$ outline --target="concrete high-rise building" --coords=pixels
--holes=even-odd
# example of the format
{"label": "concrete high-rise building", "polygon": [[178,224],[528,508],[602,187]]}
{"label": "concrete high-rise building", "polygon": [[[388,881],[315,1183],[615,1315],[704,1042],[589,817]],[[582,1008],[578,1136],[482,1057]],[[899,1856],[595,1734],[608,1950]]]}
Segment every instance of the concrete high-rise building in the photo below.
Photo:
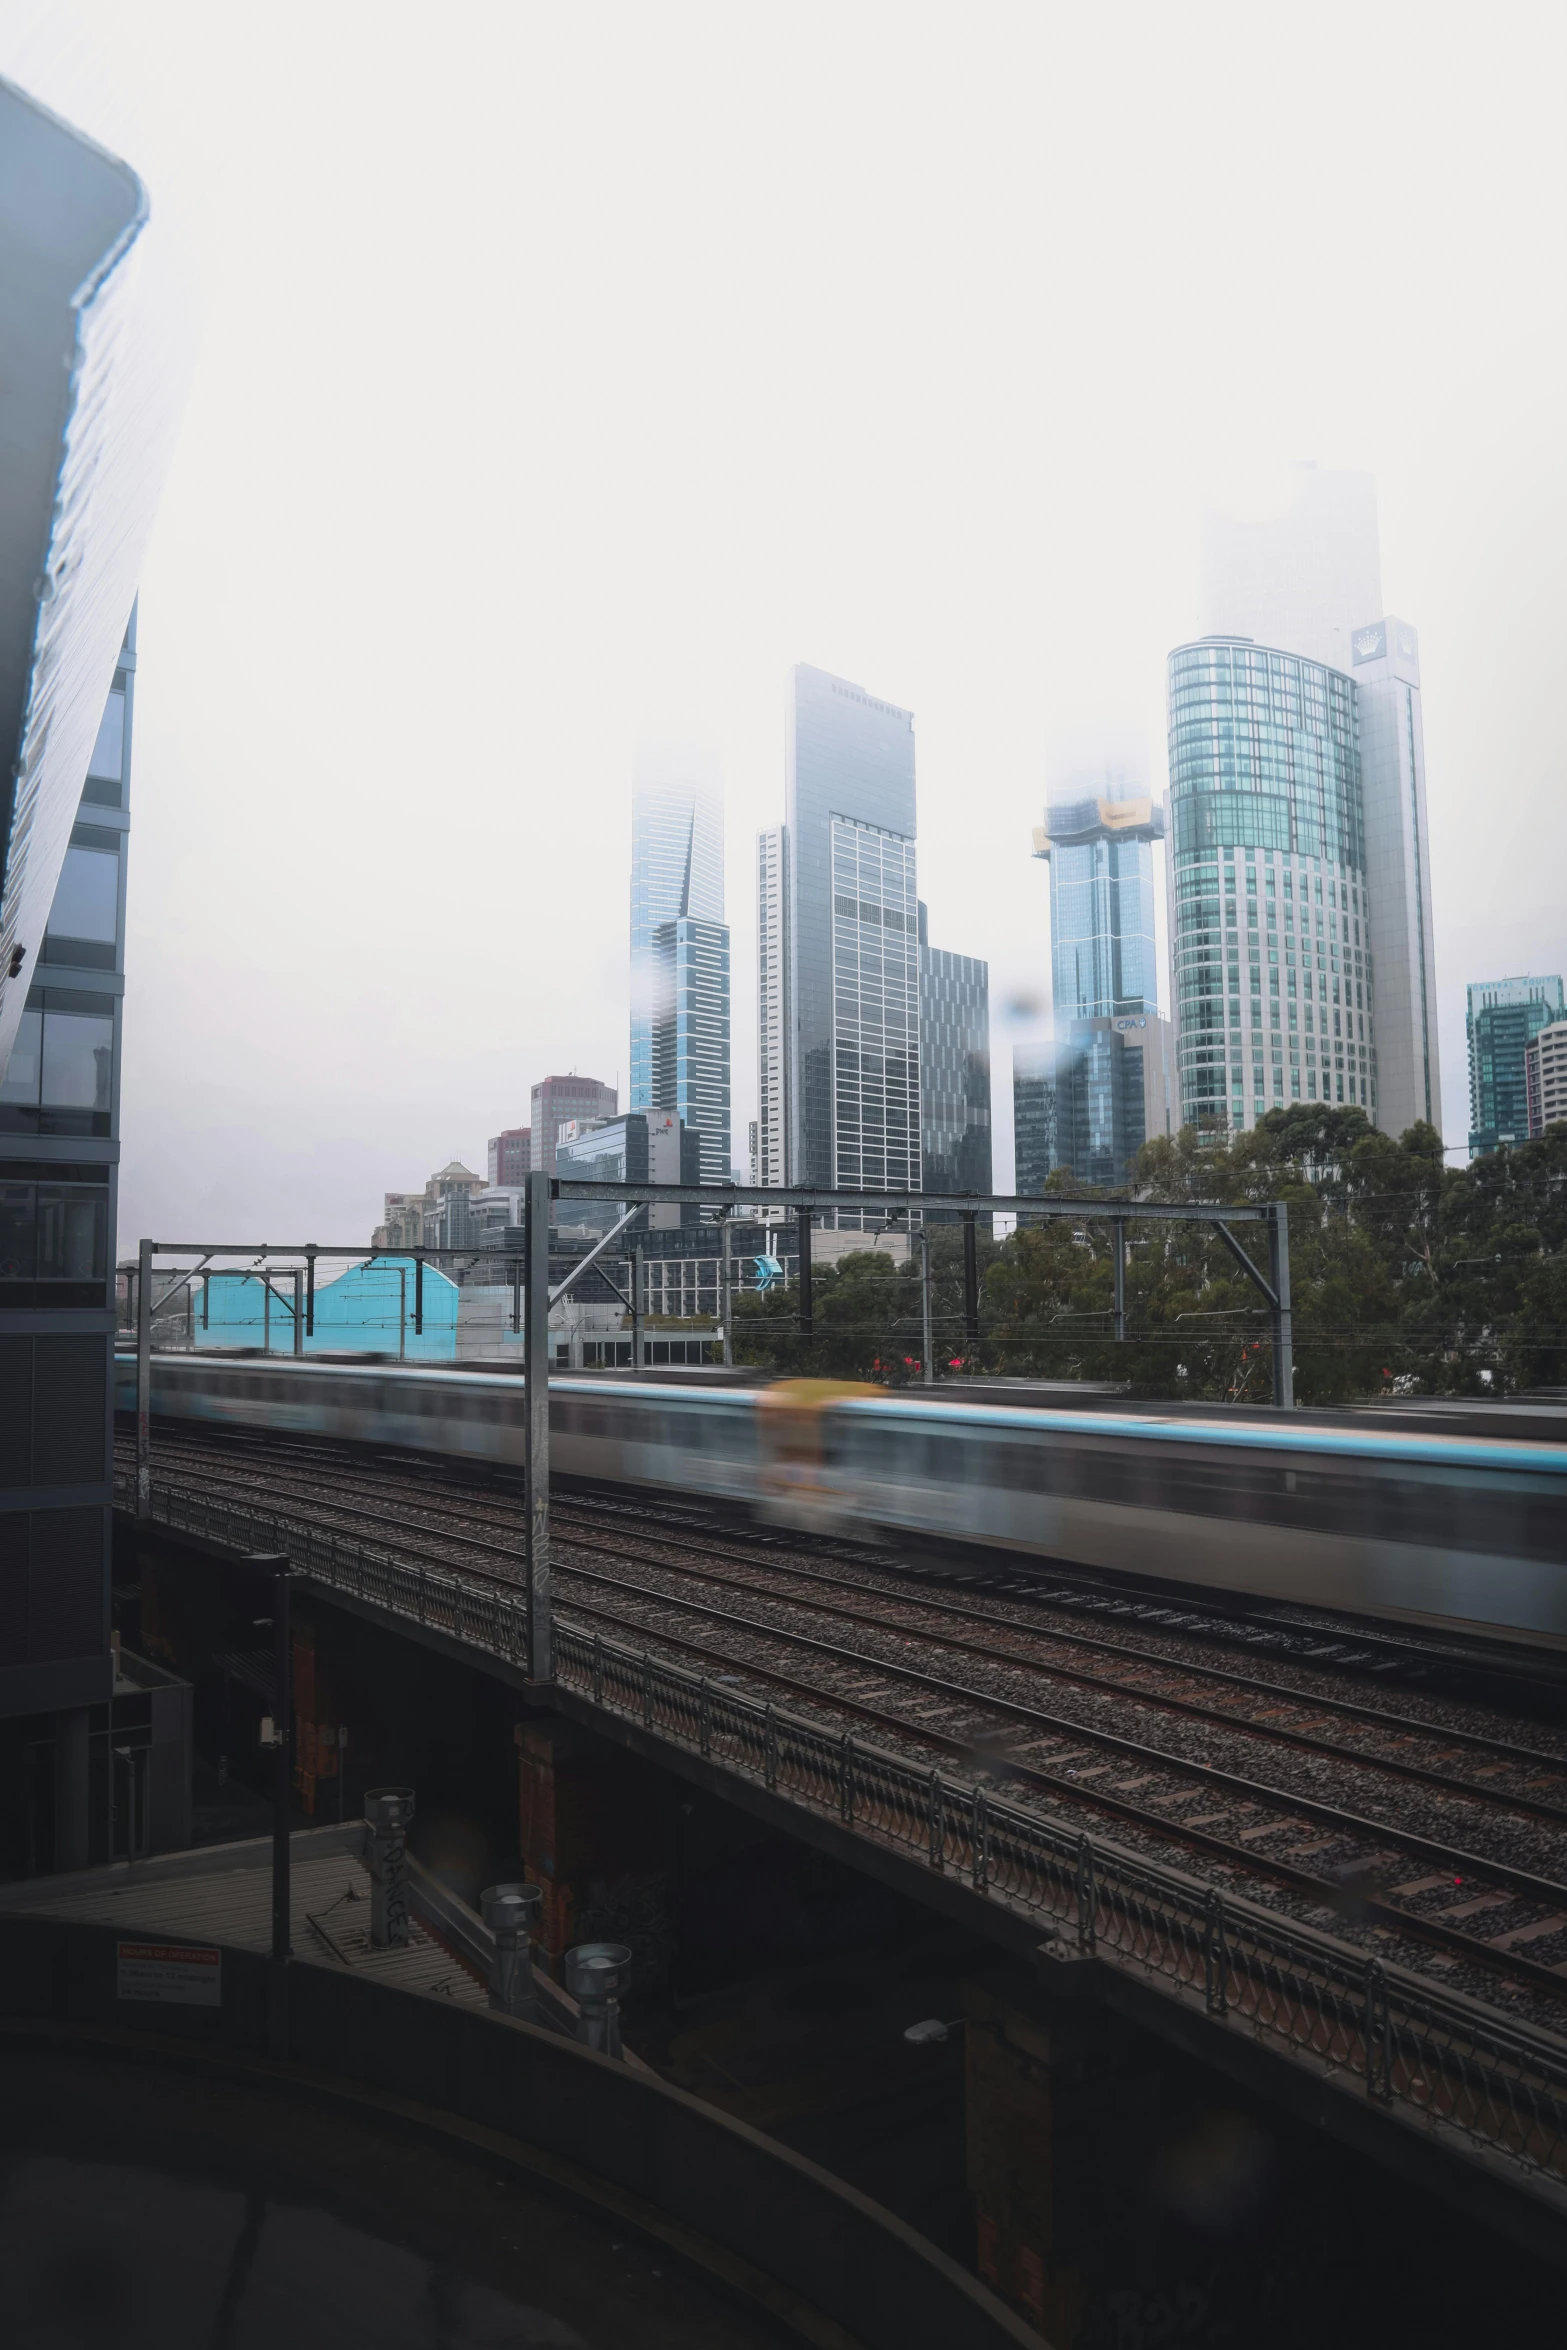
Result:
{"label": "concrete high-rise building", "polygon": [[133,260],[149,232],[146,196],[135,174],[6,83],[0,83],[0,407],[5,455],[0,466],[0,813],[0,1780],[0,1874],[80,1866],[129,1851],[128,1823],[139,1799],[155,1845],[189,1838],[189,1776],[180,1757],[162,1753],[154,1681],[178,1698],[172,1679],[126,1655],[117,1677],[110,1639],[111,1397],[125,878],[136,646],[135,594],[177,405]]}
{"label": "concrete high-rise building", "polygon": [[556,1151],[562,1128],[568,1123],[616,1117],[619,1101],[614,1088],[574,1072],[566,1075],[553,1075],[535,1084],[531,1090],[530,1163],[533,1168],[556,1174]]}
{"label": "concrete high-rise building", "polygon": [[1034,836],[1034,855],[1049,862],[1055,1039],[1049,1047],[1025,1050],[1014,1061],[1014,1123],[1032,1138],[1019,1146],[1019,1167],[1030,1167],[1029,1190],[1057,1170],[1097,1186],[1123,1186],[1145,1141],[1170,1130],[1170,1032],[1158,1009],[1153,843],[1165,836],[1163,810],[1125,769],[1109,766],[1102,775],[1076,778],[1069,795],[1051,802]]}
{"label": "concrete high-rise building", "polygon": [[758,942],[758,1046],[759,1102],[754,1179],[767,1186],[789,1182],[791,1029],[788,829],[780,824],[757,834]]}
{"label": "concrete high-rise building", "polygon": [[1529,1121],[1530,1137],[1541,1135],[1552,1124],[1567,1122],[1567,1020],[1555,1020],[1541,1028],[1526,1048],[1526,1075]]}
{"label": "concrete high-rise building", "polygon": [[[1301,843],[1282,812],[1312,796],[1312,711],[1324,707],[1317,679],[1336,674],[1335,705],[1347,705],[1347,737],[1334,716],[1320,739],[1330,768],[1351,771],[1331,787],[1355,802],[1355,863],[1312,871],[1312,879],[1334,883],[1336,926],[1326,943],[1359,950],[1360,960],[1326,976],[1355,981],[1355,1056],[1335,1022],[1329,1086],[1322,1056],[1275,1047],[1268,1023],[1262,1056],[1237,1052],[1234,1025],[1228,1030],[1229,1123],[1293,1098],[1339,1099],[1339,1088],[1395,1135],[1418,1120],[1441,1124],[1433,918],[1417,632],[1383,608],[1374,479],[1305,465],[1290,471],[1285,495],[1272,515],[1237,518],[1209,509],[1202,525],[1202,622],[1206,642],[1251,643],[1261,661],[1295,657],[1301,668],[1269,670],[1275,684],[1263,701],[1251,690],[1194,697],[1195,647],[1171,655],[1171,805],[1179,776],[1200,794],[1249,792],[1268,805],[1250,813],[1226,802],[1207,849],[1242,848],[1294,856]],[[1200,1017],[1201,922],[1172,920],[1172,949],[1186,957],[1184,1001],[1178,980],[1177,1013],[1185,1072],[1215,1075],[1218,1027]],[[1176,828],[1174,914],[1203,900],[1202,878]],[[1185,1104],[1201,1099],[1210,1120],[1223,1086],[1192,1091],[1183,1081]],[[1298,1046],[1322,1043],[1321,1019],[1296,1033]],[[1263,1094],[1243,1085],[1261,1067]],[[1288,696],[1298,678],[1300,723]],[[1376,994],[1374,1053],[1370,1025],[1372,983]]]}
{"label": "concrete high-rise building", "polygon": [[1472,1157],[1527,1138],[1531,1132],[1528,1067],[1529,1048],[1542,1030],[1561,1019],[1567,1010],[1561,976],[1518,976],[1469,985],[1467,992],[1467,1029],[1470,1089],[1469,1151]]}
{"label": "concrete high-rise building", "polygon": [[630,1108],[672,1111],[700,1140],[703,1182],[730,1182],[730,939],[724,919],[722,797],[711,756],[689,745],[663,741],[639,745],[634,773],[631,902],[631,1021]]}
{"label": "concrete high-rise building", "polygon": [[1351,631],[1351,671],[1356,689],[1365,843],[1366,940],[1377,993],[1377,1123],[1395,1136],[1419,1120],[1440,1128],[1442,1116],[1432,903],[1418,637],[1413,628],[1394,616],[1369,621]]}
{"label": "concrete high-rise building", "polygon": [[488,1183],[490,1187],[514,1187],[522,1184],[531,1166],[531,1129],[525,1128],[505,1130],[488,1141],[487,1152]]}
{"label": "concrete high-rise building", "polygon": [[925,905],[918,906],[922,1188],[928,1193],[989,1193],[992,1188],[988,962],[929,946]]}
{"label": "concrete high-rise building", "polygon": [[1319,663],[1241,639],[1206,639],[1172,652],[1169,664],[1171,815],[1170,898],[1182,1122],[1209,1130],[1241,1130],[1266,1110],[1304,1099],[1352,1103],[1376,1117],[1376,1029],[1368,942],[1365,835],[1353,680]]}
{"label": "concrete high-rise building", "polygon": [[914,733],[912,714],[804,664],[792,671],[787,699],[786,786],[788,981],[786,1076],[788,1131],[787,1181],[828,1187],[919,1191],[921,1184],[920,1036]]}

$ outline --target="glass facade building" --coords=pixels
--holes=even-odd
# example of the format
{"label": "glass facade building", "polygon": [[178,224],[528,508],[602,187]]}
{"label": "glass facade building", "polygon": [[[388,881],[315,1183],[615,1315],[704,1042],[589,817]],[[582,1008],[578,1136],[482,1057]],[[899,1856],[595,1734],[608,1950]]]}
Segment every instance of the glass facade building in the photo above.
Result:
{"label": "glass facade building", "polygon": [[1170,655],[1171,923],[1182,1122],[1210,1130],[1242,1130],[1266,1110],[1304,1099],[1359,1104],[1374,1118],[1377,1106],[1376,1038],[1355,684],[1341,671],[1248,640],[1209,638]]}
{"label": "glass facade building", "polygon": [[702,1181],[730,1181],[730,941],[724,918],[722,797],[716,770],[708,755],[687,745],[643,744],[638,751],[634,780],[631,894],[631,965],[630,1108],[671,1111],[702,1137]]}
{"label": "glass facade building", "polygon": [[918,908],[920,985],[920,1082],[922,1186],[927,1193],[989,1193],[992,1188],[988,965],[985,961],[929,947],[924,907]]}
{"label": "glass facade building", "polygon": [[614,1118],[619,1106],[615,1088],[574,1072],[563,1075],[551,1075],[531,1088],[530,1166],[554,1174],[556,1170],[556,1149],[562,1129],[570,1123]]}
{"label": "glass facade building", "polygon": [[771,1186],[788,1182],[790,1135],[790,1056],[791,1022],[788,831],[783,824],[760,831],[757,841],[759,1115],[754,1129],[752,1180]]}
{"label": "glass facade building", "polygon": [[828,1187],[921,1188],[920,1034],[914,735],[912,715],[826,673],[801,665],[790,674],[786,724],[787,1102],[789,1144],[784,1180]]}
{"label": "glass facade building", "polygon": [[1055,1039],[1051,1045],[1020,1049],[1014,1063],[1014,1120],[1018,1141],[1018,1191],[1038,1190],[1050,1173],[1065,1173],[1082,1183],[1114,1189],[1125,1184],[1144,1141],[1168,1128],[1166,1039],[1158,1008],[1153,843],[1164,837],[1164,811],[1122,773],[1110,770],[1095,788],[1049,804],[1034,837],[1034,854],[1049,862]]}
{"label": "glass facade building", "polygon": [[1560,975],[1540,977],[1524,975],[1468,985],[1466,1022],[1470,1088],[1469,1150],[1472,1157],[1527,1138],[1531,1131],[1528,1074],[1529,1049],[1542,1030],[1562,1017],[1567,1008]]}

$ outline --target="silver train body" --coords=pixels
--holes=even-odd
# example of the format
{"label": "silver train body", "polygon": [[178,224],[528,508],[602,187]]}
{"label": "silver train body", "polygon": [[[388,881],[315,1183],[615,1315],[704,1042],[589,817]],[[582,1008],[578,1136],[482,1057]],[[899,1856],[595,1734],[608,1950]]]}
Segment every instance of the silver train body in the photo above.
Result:
{"label": "silver train body", "polygon": [[[1031,1408],[802,1382],[716,1387],[562,1377],[551,1382],[551,1469],[565,1477],[698,1496],[790,1522],[872,1538],[934,1538],[1219,1591],[1467,1630],[1515,1642],[1567,1647],[1567,1443],[1315,1424],[1293,1417],[1219,1418],[1160,1411]],[[283,1433],[522,1468],[524,1384],[520,1378],[457,1370],[203,1356],[154,1357],[153,1414],[226,1428]],[[134,1362],[119,1358],[118,1408],[134,1411]]]}

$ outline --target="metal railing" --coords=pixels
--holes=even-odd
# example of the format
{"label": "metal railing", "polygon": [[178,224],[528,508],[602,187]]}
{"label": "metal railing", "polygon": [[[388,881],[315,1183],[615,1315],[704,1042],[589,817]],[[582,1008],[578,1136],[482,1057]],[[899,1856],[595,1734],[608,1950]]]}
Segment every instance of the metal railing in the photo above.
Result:
{"label": "metal railing", "polygon": [[[1155,1983],[1168,1995],[1362,2093],[1392,2116],[1479,2154],[1567,2213],[1567,2043],[1361,1955],[1351,1947],[996,1795],[985,1783],[928,1767],[566,1621],[555,1627],[556,1675],[598,1707],[906,1857],[1037,1924],[1056,1956],[1090,1956]],[[287,1554],[295,1569],[331,1588],[525,1671],[529,1653],[526,1596],[454,1571],[424,1569],[335,1534],[160,1483],[152,1495],[153,1518],[222,1547]],[[123,1501],[134,1501],[134,1481],[119,1480]]]}

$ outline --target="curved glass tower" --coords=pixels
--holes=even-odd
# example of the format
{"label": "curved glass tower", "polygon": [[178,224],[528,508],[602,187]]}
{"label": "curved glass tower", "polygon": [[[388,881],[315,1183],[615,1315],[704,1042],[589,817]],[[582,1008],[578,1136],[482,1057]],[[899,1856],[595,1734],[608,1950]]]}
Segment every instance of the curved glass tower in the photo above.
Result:
{"label": "curved glass tower", "polygon": [[631,902],[631,967],[630,1108],[673,1111],[701,1137],[701,1181],[720,1184],[730,1181],[730,940],[724,919],[722,794],[715,763],[705,751],[685,743],[646,741],[638,747],[634,779]]}
{"label": "curved glass tower", "polygon": [[1305,1099],[1357,1104],[1376,1118],[1377,1085],[1356,684],[1337,669],[1238,637],[1211,637],[1176,649],[1169,659],[1169,730],[1172,830],[1171,919],[1182,1121],[1210,1131],[1244,1129],[1267,1109]]}

